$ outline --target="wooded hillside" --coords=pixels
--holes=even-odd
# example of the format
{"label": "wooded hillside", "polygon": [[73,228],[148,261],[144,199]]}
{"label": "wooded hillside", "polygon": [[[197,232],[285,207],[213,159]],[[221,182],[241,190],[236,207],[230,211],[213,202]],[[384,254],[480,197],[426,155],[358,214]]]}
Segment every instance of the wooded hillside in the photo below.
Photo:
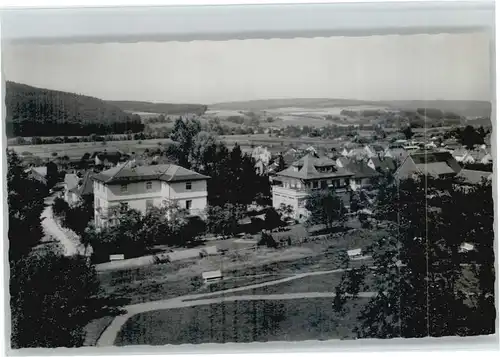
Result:
{"label": "wooded hillside", "polygon": [[6,109],[6,132],[8,137],[23,136],[80,136],[94,134],[104,134],[132,132],[141,132],[144,128],[139,116],[125,112],[117,106],[97,98],[73,93],[34,87],[13,82],[6,82],[6,95],[5,99]]}

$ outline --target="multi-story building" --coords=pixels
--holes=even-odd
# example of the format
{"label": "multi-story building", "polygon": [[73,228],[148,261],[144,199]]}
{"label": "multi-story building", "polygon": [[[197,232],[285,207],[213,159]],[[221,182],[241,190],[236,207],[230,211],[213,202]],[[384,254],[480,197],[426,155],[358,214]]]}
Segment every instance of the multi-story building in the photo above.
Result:
{"label": "multi-story building", "polygon": [[186,209],[190,215],[201,215],[207,206],[207,183],[208,177],[176,165],[170,164],[143,166],[138,166],[132,161],[97,174],[93,176],[94,182],[95,221],[96,226],[101,227],[114,223],[114,212],[122,208],[135,209],[144,213],[151,207],[160,207],[164,205],[175,203],[181,208]]}
{"label": "multi-story building", "polygon": [[349,204],[349,195],[348,191],[351,177],[353,177],[353,173],[336,165],[335,161],[325,157],[318,158],[309,154],[295,162],[288,168],[276,174],[272,188],[273,204],[274,208],[279,209],[282,204],[293,207],[293,217],[300,220],[308,217],[308,212],[305,207],[306,200],[310,193],[315,190],[326,189],[334,190],[343,200],[345,205]]}

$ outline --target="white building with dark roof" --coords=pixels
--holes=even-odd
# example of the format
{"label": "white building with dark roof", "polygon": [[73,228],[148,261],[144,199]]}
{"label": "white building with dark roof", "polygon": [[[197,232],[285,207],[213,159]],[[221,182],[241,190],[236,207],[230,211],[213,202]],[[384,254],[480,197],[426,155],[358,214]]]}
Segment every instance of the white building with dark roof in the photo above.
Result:
{"label": "white building with dark roof", "polygon": [[313,190],[329,189],[334,190],[343,200],[345,205],[349,204],[348,188],[350,181],[354,174],[344,168],[338,166],[336,162],[326,157],[317,158],[310,154],[308,154],[283,171],[277,173],[274,178],[275,182],[272,188],[272,193],[273,207],[279,209],[282,204],[291,206],[294,212],[293,215],[295,219],[305,219],[309,214],[305,208],[306,199]]}
{"label": "white building with dark roof", "polygon": [[107,170],[93,176],[93,187],[95,210],[95,225],[101,227],[113,223],[113,212],[125,207],[145,213],[149,207],[160,207],[167,204],[176,203],[180,208],[185,209],[192,215],[201,215],[207,206],[207,181],[209,177],[173,164],[169,164],[145,166],[138,166],[131,162]]}

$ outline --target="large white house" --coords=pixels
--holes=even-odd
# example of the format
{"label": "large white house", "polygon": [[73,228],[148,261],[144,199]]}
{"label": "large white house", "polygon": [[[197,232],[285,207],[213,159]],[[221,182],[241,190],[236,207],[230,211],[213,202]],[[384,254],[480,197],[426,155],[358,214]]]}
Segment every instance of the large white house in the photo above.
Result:
{"label": "large white house", "polygon": [[173,164],[169,164],[145,166],[138,166],[132,161],[97,174],[93,177],[94,181],[95,223],[99,228],[113,223],[114,216],[113,212],[118,209],[126,207],[145,213],[149,207],[159,207],[166,204],[176,203],[181,208],[188,210],[190,215],[201,215],[207,206],[207,181],[209,177]]}
{"label": "large white house", "polygon": [[317,158],[310,154],[307,155],[295,162],[288,168],[276,174],[272,188],[272,193],[273,207],[278,209],[283,205],[293,207],[293,217],[296,219],[304,219],[308,216],[308,212],[305,207],[307,198],[313,190],[326,189],[334,190],[348,204],[348,189],[353,173],[337,165],[336,162],[326,157]]}

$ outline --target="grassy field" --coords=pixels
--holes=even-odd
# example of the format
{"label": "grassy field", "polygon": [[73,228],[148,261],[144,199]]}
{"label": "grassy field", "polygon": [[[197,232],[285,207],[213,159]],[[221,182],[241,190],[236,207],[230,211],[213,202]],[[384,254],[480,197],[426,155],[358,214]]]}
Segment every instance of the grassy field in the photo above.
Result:
{"label": "grassy field", "polygon": [[113,141],[104,143],[100,142],[87,142],[71,143],[53,144],[31,145],[9,145],[8,148],[13,150],[20,154],[26,155],[26,153],[43,158],[48,158],[52,157],[52,153],[57,153],[57,156],[62,156],[66,155],[71,159],[79,159],[86,153],[92,154],[93,152],[107,150],[107,151],[118,150],[128,153],[134,152],[139,153],[147,149],[157,148],[159,145],[163,145],[173,142],[169,139],[152,139],[150,140]]}
{"label": "grassy field", "polygon": [[[254,289],[241,291],[230,293],[222,293],[216,297],[223,296],[259,295],[280,294],[315,292],[335,292],[335,288],[340,284],[342,275],[344,273],[338,272],[340,273],[334,273],[319,275],[307,276],[302,278],[280,283],[275,285],[271,285]],[[368,275],[365,281],[365,286],[362,286],[361,291],[373,291],[373,286],[374,284],[372,275]],[[187,301],[203,299],[205,298],[197,298],[195,299],[188,299]]]}
{"label": "grassy field", "polygon": [[[99,276],[104,294],[108,296],[125,296],[129,299],[128,304],[165,299],[171,298],[197,292],[201,289],[200,278],[202,272],[221,269],[228,282],[224,282],[219,290],[237,286],[242,286],[266,280],[272,280],[292,274],[321,270],[331,270],[340,268],[339,262],[336,258],[340,250],[364,247],[384,232],[378,232],[359,230],[353,230],[333,238],[304,242],[295,246],[279,249],[264,248],[229,251],[225,256],[217,256],[180,261],[125,270],[100,272]],[[245,277],[243,280],[233,279]]]}
{"label": "grassy field", "polygon": [[128,320],[118,335],[115,342],[116,346],[133,345],[196,344],[205,343],[288,341],[319,340],[342,338],[353,338],[352,329],[355,325],[358,312],[368,299],[361,299],[349,304],[350,312],[345,318],[336,318],[335,314],[332,309],[332,300],[327,298],[312,299],[281,300],[269,301],[240,301],[157,311],[139,314]]}

